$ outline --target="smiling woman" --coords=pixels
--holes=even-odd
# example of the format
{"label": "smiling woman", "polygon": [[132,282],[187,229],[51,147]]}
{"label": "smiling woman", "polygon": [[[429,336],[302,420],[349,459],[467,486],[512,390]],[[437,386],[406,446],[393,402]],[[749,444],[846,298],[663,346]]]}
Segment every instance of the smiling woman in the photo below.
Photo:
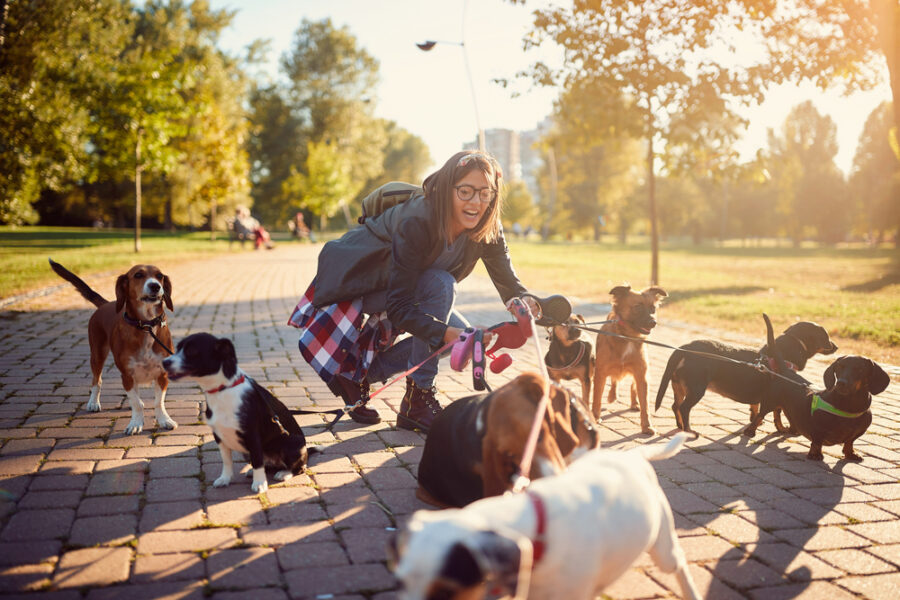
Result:
{"label": "smiling woman", "polygon": [[[456,283],[467,277],[480,259],[505,303],[527,292],[513,270],[500,221],[502,173],[494,157],[481,152],[463,151],[452,155],[443,167],[425,179],[423,192],[371,218],[339,239],[326,244],[319,255],[317,275],[288,322],[301,329],[300,352],[334,392],[355,408],[349,413],[355,421],[369,424],[381,421],[377,411],[367,407],[370,381],[384,381],[396,374],[416,367],[409,377],[398,420],[400,428],[427,430],[440,409],[433,386],[439,359],[436,350],[457,339],[469,324],[454,308]],[[396,334],[403,330],[412,336],[394,344]],[[531,306],[532,298],[523,299]]]}

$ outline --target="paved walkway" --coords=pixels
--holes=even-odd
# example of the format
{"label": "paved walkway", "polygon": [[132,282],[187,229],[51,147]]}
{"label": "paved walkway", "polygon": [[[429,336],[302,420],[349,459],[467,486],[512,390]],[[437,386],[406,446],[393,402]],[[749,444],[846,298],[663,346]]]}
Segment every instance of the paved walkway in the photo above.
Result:
{"label": "paved walkway", "polygon": [[[326,452],[311,463],[308,474],[270,488],[265,496],[252,495],[248,481],[240,478],[226,488],[211,488],[221,461],[209,430],[199,420],[203,395],[194,383],[172,383],[166,405],[180,427],[170,432],[155,432],[152,410],[147,411],[147,429],[138,436],[122,435],[130,415],[115,367],[108,363],[100,413],[84,412],[90,379],[86,324],[92,309],[69,287],[10,305],[0,316],[0,600],[15,596],[61,599],[150,598],[393,599],[395,582],[386,567],[384,545],[390,531],[423,505],[414,497],[416,467],[425,441],[421,435],[393,428],[403,386],[400,382],[373,401],[385,422],[368,428],[343,420],[332,434],[324,432],[323,419],[313,414],[300,419],[311,443],[322,444]],[[777,436],[770,421],[750,443],[738,434],[749,414],[745,406],[710,395],[692,412],[692,422],[703,435],[674,458],[655,464],[676,516],[678,531],[697,584],[707,598],[897,598],[900,581],[900,388],[896,382],[874,402],[875,422],[856,446],[866,461],[855,465],[838,460],[839,447],[827,448],[823,465],[805,460],[806,441]],[[313,275],[318,246],[282,244],[272,252],[237,251],[210,261],[159,265],[173,278],[175,311],[170,321],[176,339],[201,330],[234,339],[242,368],[276,393],[288,406],[329,409],[341,405],[299,356],[296,331],[284,323]],[[674,597],[678,586],[645,557],[605,593],[617,599]],[[460,305],[476,324],[489,325],[507,318],[487,280],[474,276],[463,284]],[[604,447],[625,448],[649,441],[639,436],[638,416],[622,400],[603,415],[602,439]],[[715,334],[665,323],[665,308],[652,339],[674,345]],[[443,369],[437,384],[443,404],[470,392],[470,375]],[[669,350],[651,347],[650,393],[653,398]],[[529,345],[518,351],[506,377],[538,367]],[[115,272],[88,280],[100,293],[112,298]],[[654,417],[658,430],[669,433],[675,424],[667,407]],[[606,305],[576,305],[589,320],[604,317]],[[819,381],[826,361],[813,360],[805,375]]]}

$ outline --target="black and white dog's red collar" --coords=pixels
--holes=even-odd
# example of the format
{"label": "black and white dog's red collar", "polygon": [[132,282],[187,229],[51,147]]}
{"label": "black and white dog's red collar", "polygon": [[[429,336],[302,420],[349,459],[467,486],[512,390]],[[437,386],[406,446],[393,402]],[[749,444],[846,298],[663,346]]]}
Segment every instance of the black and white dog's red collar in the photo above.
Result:
{"label": "black and white dog's red collar", "polygon": [[244,374],[242,374],[232,382],[228,384],[223,384],[213,389],[204,391],[207,394],[215,394],[230,388],[235,387],[241,384],[246,380]]}
{"label": "black and white dog's red collar", "polygon": [[533,553],[532,558],[532,569],[540,561],[545,551],[545,543],[544,538],[547,518],[546,513],[546,508],[540,496],[533,492],[525,490],[527,495],[531,501],[536,517],[536,530],[534,538],[532,542]]}

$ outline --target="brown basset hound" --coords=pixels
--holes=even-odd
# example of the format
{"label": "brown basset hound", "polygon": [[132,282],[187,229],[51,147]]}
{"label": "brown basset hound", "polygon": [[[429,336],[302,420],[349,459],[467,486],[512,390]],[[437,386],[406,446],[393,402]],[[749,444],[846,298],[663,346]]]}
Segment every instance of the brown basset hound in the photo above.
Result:
{"label": "brown basset hound", "polygon": [[530,472],[525,474],[532,479],[562,472],[572,460],[599,444],[596,422],[580,400],[561,387],[552,384],[536,373],[524,373],[492,392],[459,399],[448,406],[436,417],[429,431],[418,470],[419,487],[416,497],[435,506],[463,506],[480,498],[501,494],[512,488],[539,404],[544,394],[549,394],[549,401],[543,418]]}
{"label": "brown basset hound", "polygon": [[82,296],[98,307],[89,320],[88,331],[92,377],[91,394],[85,409],[92,412],[100,411],[100,392],[102,384],[102,372],[108,353],[112,352],[114,361],[121,374],[122,383],[131,407],[131,419],[125,430],[126,435],[139,434],[143,429],[143,405],[138,390],[139,385],[152,384],[154,388],[156,421],[159,428],[174,429],[178,425],[167,413],[164,406],[168,377],[160,362],[169,354],[172,342],[163,306],[173,311],[171,281],[158,267],[151,265],[136,265],[116,279],[116,302],[106,300],[75,275],[50,259],[51,269],[76,288]]}

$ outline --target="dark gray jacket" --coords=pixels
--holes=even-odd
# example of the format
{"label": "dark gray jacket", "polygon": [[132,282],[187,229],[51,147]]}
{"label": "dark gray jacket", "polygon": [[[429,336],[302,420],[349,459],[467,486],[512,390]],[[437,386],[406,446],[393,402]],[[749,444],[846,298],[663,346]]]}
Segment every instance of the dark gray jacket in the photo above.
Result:
{"label": "dark gray jacket", "polygon": [[[326,243],[319,256],[313,305],[319,307],[364,296],[377,291],[387,290],[387,315],[393,325],[435,346],[441,346],[447,325],[420,310],[413,300],[416,285],[422,273],[431,266],[444,249],[430,203],[422,196],[417,196],[389,209],[377,217],[367,219],[363,225],[349,231],[339,239]],[[458,282],[469,275],[480,258],[504,302],[526,292],[512,267],[503,232],[494,243],[467,241],[460,261],[448,270]]]}

